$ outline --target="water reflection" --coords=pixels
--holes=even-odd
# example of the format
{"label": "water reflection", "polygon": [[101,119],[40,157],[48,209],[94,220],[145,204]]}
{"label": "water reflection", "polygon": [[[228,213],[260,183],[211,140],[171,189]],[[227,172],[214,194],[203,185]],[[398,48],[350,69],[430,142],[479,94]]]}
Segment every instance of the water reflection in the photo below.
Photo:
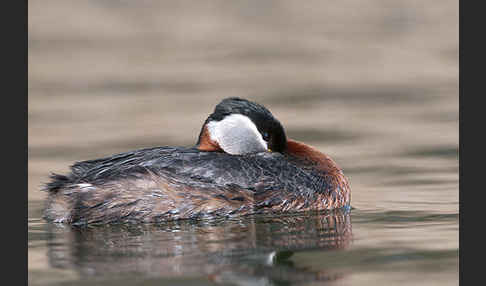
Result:
{"label": "water reflection", "polygon": [[325,270],[313,270],[295,265],[291,258],[296,252],[308,250],[325,251],[345,248],[350,245],[352,238],[352,230],[349,210],[331,213],[319,213],[271,217],[256,216],[224,221],[183,221],[152,225],[118,225],[76,228],[54,224],[47,224],[48,259],[51,267],[76,270],[83,277],[100,278],[119,277],[127,274],[149,278],[204,277],[216,283],[239,285],[277,285],[290,283],[337,280],[344,274]]}

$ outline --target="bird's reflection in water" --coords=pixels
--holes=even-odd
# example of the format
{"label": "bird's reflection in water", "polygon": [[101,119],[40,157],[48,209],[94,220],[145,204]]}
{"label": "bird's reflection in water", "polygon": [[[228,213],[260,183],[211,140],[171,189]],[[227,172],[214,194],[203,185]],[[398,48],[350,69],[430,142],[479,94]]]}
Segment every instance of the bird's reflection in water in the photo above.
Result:
{"label": "bird's reflection in water", "polygon": [[213,282],[238,285],[269,285],[318,281],[331,281],[339,278],[342,274],[329,272],[324,269],[316,271],[297,266],[291,259],[296,252],[312,250],[322,251],[346,248],[351,243],[352,231],[349,211],[336,211],[331,213],[320,213],[279,216],[256,216],[220,221],[180,221],[154,225],[114,225],[77,228],[48,224],[48,255],[51,266],[59,268],[69,268],[79,272],[83,276],[106,277],[127,274],[151,278],[171,278],[206,277]]}

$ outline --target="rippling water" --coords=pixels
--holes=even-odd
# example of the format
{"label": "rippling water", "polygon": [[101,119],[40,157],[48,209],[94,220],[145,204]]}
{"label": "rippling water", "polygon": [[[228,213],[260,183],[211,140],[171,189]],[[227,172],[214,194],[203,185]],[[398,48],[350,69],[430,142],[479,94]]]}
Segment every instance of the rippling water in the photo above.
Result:
{"label": "rippling water", "polygon": [[[29,1],[29,166],[28,278],[30,285],[223,285],[458,285],[458,231],[458,1],[442,1],[426,4],[421,1],[306,1],[306,5],[293,1],[80,1]],[[276,217],[256,216],[220,221],[185,221],[154,225],[125,225],[78,228],[46,223],[41,216],[45,194],[38,190],[50,172],[65,172],[74,161],[85,160],[143,147],[194,144],[201,125],[216,103],[226,96],[240,96],[265,104],[283,124],[289,137],[309,143],[334,158],[349,178],[352,190],[352,210],[348,212],[295,214]]]}

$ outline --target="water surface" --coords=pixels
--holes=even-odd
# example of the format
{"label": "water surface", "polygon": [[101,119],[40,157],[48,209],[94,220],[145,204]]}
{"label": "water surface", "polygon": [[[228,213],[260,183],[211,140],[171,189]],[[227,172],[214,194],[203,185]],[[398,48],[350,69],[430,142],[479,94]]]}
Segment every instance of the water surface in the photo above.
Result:
{"label": "water surface", "polygon": [[[459,256],[458,122],[458,1],[427,3],[420,1],[309,1],[307,6],[291,1],[67,1],[29,1],[29,90],[28,129],[29,135],[28,278],[31,285],[457,285]],[[306,142],[331,156],[344,170],[350,181],[353,209],[349,212],[289,214],[274,217],[256,216],[214,221],[185,221],[154,225],[121,225],[78,228],[46,223],[41,217],[45,193],[39,191],[50,172],[64,173],[73,162],[146,147],[173,145],[189,146],[195,143],[202,123],[221,99],[229,96],[240,96],[265,104],[283,124],[289,137]]]}

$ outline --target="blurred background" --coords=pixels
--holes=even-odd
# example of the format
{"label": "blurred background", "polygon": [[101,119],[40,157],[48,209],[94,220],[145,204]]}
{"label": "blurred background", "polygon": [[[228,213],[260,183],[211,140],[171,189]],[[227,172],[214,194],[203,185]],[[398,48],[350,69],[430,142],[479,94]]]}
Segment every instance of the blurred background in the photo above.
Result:
{"label": "blurred background", "polygon": [[[190,146],[196,142],[202,123],[221,99],[231,96],[239,96],[264,104],[283,124],[289,137],[311,144],[334,158],[349,178],[352,190],[352,206],[359,212],[385,217],[391,214],[398,220],[392,221],[394,232],[390,232],[389,221],[378,221],[378,225],[354,224],[355,246],[399,245],[414,251],[434,250],[433,259],[425,255],[431,268],[418,269],[411,263],[390,280],[384,279],[377,268],[349,276],[347,282],[373,283],[458,284],[458,244],[458,1],[396,1],[376,0],[312,1],[151,1],[104,0],[82,1],[58,0],[28,1],[28,82],[28,172],[29,228],[39,224],[45,194],[39,190],[50,172],[64,173],[74,161],[86,160],[139,148],[168,145]],[[29,283],[51,283],[59,277],[75,277],[72,270],[54,270],[45,253],[45,237],[34,239],[37,230],[29,232]],[[431,225],[422,224],[424,216]]]}

